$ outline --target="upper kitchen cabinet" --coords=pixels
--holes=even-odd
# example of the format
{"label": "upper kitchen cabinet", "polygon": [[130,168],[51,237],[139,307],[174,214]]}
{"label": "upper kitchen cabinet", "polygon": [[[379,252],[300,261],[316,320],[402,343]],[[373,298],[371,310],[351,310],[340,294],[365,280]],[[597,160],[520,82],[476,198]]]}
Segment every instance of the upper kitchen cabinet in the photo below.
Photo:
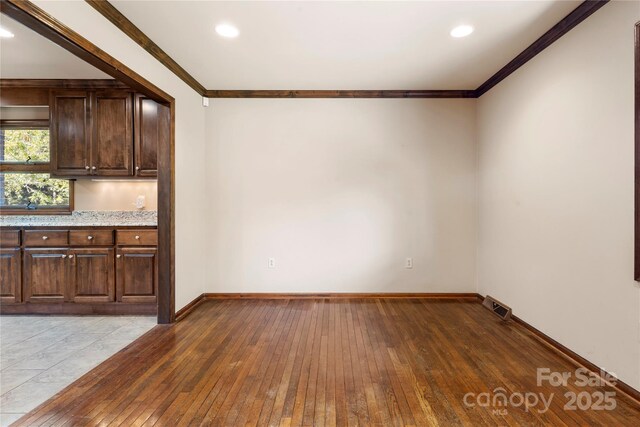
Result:
{"label": "upper kitchen cabinet", "polygon": [[101,176],[133,176],[133,122],[132,93],[120,91],[98,91],[93,94],[93,127],[90,168],[92,175]]}
{"label": "upper kitchen cabinet", "polygon": [[140,94],[135,94],[135,175],[141,177],[157,177],[157,148],[159,137],[158,104],[154,101]]}
{"label": "upper kitchen cabinet", "polygon": [[51,174],[57,176],[86,176],[91,174],[91,141],[92,137],[91,124],[91,101],[89,92],[81,90],[77,91],[51,91],[50,108]]}
{"label": "upper kitchen cabinet", "polygon": [[157,146],[159,138],[158,115],[158,104],[145,96],[121,89],[90,89],[84,90],[52,90],[50,100],[51,158],[51,175],[58,177],[69,177],[76,178],[97,176],[114,177],[157,177]]}

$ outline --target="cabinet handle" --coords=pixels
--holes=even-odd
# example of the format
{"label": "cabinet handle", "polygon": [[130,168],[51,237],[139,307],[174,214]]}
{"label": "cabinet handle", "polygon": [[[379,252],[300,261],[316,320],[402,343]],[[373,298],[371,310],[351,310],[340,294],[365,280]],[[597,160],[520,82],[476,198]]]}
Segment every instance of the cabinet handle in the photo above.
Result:
{"label": "cabinet handle", "polygon": [[116,254],[116,258],[119,258],[117,259],[121,258],[121,256],[119,253],[117,256]]}
{"label": "cabinet handle", "polygon": [[89,235],[87,237],[88,240],[92,240],[93,238],[93,236]]}
{"label": "cabinet handle", "polygon": [[70,259],[74,258],[74,255],[72,254],[70,255],[69,256]]}
{"label": "cabinet handle", "polygon": [[96,166],[92,166],[91,168],[94,172],[96,170]]}
{"label": "cabinet handle", "polygon": [[140,238],[139,234],[138,236],[137,234],[135,237],[136,240],[139,240]]}
{"label": "cabinet handle", "polygon": [[139,171],[140,167],[138,166],[136,166],[135,169],[137,171]]}
{"label": "cabinet handle", "polygon": [[61,258],[65,258],[68,256],[66,254],[62,254],[61,257]]}
{"label": "cabinet handle", "polygon": [[42,240],[47,240],[48,238],[48,236],[44,235],[46,236],[42,236]]}
{"label": "cabinet handle", "polygon": [[86,167],[85,165],[85,169],[88,170],[91,168],[87,165]]}

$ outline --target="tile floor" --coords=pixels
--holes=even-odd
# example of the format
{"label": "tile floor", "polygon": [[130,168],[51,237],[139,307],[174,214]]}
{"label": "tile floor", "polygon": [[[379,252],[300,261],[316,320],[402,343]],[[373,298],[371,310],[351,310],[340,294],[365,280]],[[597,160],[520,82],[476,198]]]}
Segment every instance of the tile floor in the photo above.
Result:
{"label": "tile floor", "polygon": [[148,316],[0,316],[0,426],[7,426],[55,394],[149,330],[156,324],[156,318]]}

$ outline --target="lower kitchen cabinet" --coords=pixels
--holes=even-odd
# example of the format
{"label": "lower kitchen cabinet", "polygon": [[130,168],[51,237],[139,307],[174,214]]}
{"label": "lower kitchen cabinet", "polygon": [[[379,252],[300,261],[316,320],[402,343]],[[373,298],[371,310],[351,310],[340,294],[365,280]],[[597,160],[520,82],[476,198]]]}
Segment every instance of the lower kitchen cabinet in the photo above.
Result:
{"label": "lower kitchen cabinet", "polygon": [[117,301],[121,302],[142,303],[155,303],[157,300],[158,266],[157,247],[122,247],[117,249],[116,260],[116,293]]}
{"label": "lower kitchen cabinet", "polygon": [[5,314],[152,314],[157,312],[158,268],[157,233],[156,228],[122,228],[56,227],[42,228],[31,227],[23,229],[0,228],[0,313]]}
{"label": "lower kitchen cabinet", "polygon": [[112,248],[88,248],[84,249],[73,249],[69,251],[70,276],[70,295],[73,302],[80,303],[109,302],[115,301],[115,286],[114,251]]}
{"label": "lower kitchen cabinet", "polygon": [[21,301],[21,292],[22,288],[21,283],[21,252],[20,248],[2,248],[0,251],[0,302],[5,303],[15,303]]}
{"label": "lower kitchen cabinet", "polygon": [[70,277],[67,249],[24,249],[24,287],[24,302],[61,302],[68,301]]}

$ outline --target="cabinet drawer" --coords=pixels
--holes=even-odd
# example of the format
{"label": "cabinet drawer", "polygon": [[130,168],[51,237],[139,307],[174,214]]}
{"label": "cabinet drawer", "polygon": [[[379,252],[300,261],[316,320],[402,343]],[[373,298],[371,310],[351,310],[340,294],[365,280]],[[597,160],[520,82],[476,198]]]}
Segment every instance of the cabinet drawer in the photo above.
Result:
{"label": "cabinet drawer", "polygon": [[108,245],[113,245],[113,230],[71,230],[69,233],[69,244],[75,246],[85,246]]}
{"label": "cabinet drawer", "polygon": [[126,245],[137,246],[141,245],[152,246],[157,246],[157,230],[116,230],[116,239],[117,245]]}
{"label": "cabinet drawer", "polygon": [[24,245],[33,247],[34,246],[64,246],[68,245],[68,230],[24,230]]}
{"label": "cabinet drawer", "polygon": [[13,247],[20,246],[19,230],[0,230],[0,246],[5,247]]}

